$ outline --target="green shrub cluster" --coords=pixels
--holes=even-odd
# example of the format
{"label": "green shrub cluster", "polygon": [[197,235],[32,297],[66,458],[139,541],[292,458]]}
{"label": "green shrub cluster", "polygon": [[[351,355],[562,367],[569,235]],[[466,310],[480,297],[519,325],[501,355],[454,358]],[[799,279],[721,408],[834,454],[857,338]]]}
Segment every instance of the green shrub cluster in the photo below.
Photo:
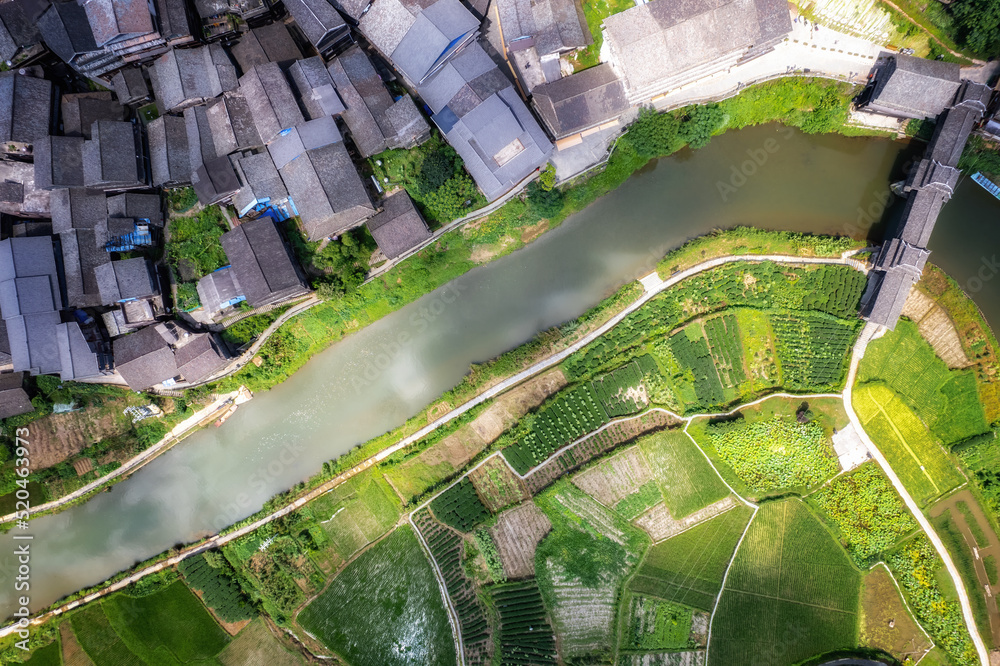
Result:
{"label": "green shrub cluster", "polygon": [[709,440],[720,457],[752,491],[761,492],[797,487],[809,487],[820,483],[837,473],[839,467],[830,450],[824,430],[816,423],[799,423],[787,417],[776,416],[770,420],[748,423],[741,419],[709,425],[707,431]]}
{"label": "green shrub cluster", "polygon": [[938,582],[937,573],[943,566],[933,547],[925,535],[920,534],[891,556],[888,563],[892,569],[920,623],[926,629],[933,639],[949,656],[957,666],[973,666],[979,663],[978,654],[965,626],[961,607],[957,601],[949,601],[943,595]]}
{"label": "green shrub cluster", "polygon": [[867,463],[850,474],[839,477],[811,497],[839,529],[848,551],[857,564],[862,567],[869,566],[895,545],[899,538],[918,528],[916,522],[880,469],[873,463]]}
{"label": "green shrub cluster", "polygon": [[460,482],[454,485],[432,501],[431,508],[436,518],[462,532],[467,532],[489,517],[489,511],[480,499],[472,482],[465,476]]}
{"label": "green shrub cluster", "polygon": [[187,311],[197,308],[200,304],[195,286],[196,280],[229,263],[219,239],[228,229],[222,211],[218,206],[210,206],[191,216],[185,217],[171,217],[167,224],[167,240],[165,244],[165,258],[178,284],[177,297],[177,308]]}
{"label": "green shrub cluster", "polygon": [[550,664],[554,666],[557,662],[557,654],[554,636],[546,618],[546,611],[537,584],[533,581],[527,581],[491,589],[492,600],[499,614],[499,628],[500,666],[513,666],[524,664],[543,666]]}
{"label": "green shrub cluster", "polygon": [[252,618],[255,614],[254,609],[235,577],[232,568],[224,559],[218,559],[215,565],[210,564],[205,555],[198,555],[181,561],[178,567],[191,588],[202,592],[202,598],[206,605],[212,609],[219,618],[226,622],[235,622]]}

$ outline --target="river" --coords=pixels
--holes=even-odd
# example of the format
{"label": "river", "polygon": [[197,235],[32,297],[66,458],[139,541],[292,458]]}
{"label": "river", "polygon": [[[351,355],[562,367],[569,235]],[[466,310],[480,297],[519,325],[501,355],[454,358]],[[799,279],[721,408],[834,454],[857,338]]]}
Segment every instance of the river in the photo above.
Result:
{"label": "river", "polygon": [[[31,607],[35,610],[170,547],[199,538],[258,510],[266,499],[318,471],[322,463],[405,421],[461,380],[471,363],[489,359],[531,338],[537,332],[578,316],[628,281],[648,272],[665,251],[714,228],[738,225],[830,233],[855,233],[868,227],[866,209],[878,220],[890,177],[905,160],[906,145],[882,140],[807,135],[770,125],[728,133],[698,152],[685,151],[647,167],[623,186],[520,251],[472,271],[448,285],[331,347],[281,386],[256,397],[220,427],[199,431],[110,491],[63,513],[32,520]],[[1000,243],[1000,203],[966,178],[940,219],[931,247],[936,261],[965,284],[973,277],[977,300],[994,324],[1000,323],[1000,278],[979,270]],[[0,537],[0,607],[4,616],[14,612],[13,534]]]}

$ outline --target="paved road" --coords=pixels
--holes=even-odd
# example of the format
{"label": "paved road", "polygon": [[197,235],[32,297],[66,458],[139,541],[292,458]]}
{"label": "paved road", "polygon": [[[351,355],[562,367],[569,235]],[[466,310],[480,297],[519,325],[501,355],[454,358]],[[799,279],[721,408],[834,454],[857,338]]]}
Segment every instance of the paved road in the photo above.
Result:
{"label": "paved road", "polygon": [[[638,299],[605,323],[563,351],[554,354],[512,377],[494,386],[413,434],[384,449],[353,468],[326,482],[290,504],[235,531],[224,535],[218,534],[197,545],[186,548],[166,560],[136,572],[124,579],[78,600],[60,606],[31,619],[31,624],[36,625],[79,606],[117,591],[142,578],[204,551],[224,545],[300,508],[307,503],[331,490],[348,479],[427,435],[475,407],[516,385],[560,363],[569,356],[604,334],[659,293],[694,275],[725,264],[745,261],[754,262],[770,261],[797,265],[840,264],[862,269],[862,264],[848,257],[846,252],[842,258],[799,257],[784,255],[744,255],[721,257],[706,261],[673,275],[648,289]],[[9,625],[0,629],[0,638],[12,634],[18,625]]]}
{"label": "paved road", "polygon": [[867,346],[879,330],[879,325],[870,323],[865,326],[854,347],[846,385],[843,394],[846,411],[858,434],[893,485],[930,540],[944,563],[957,591],[965,622],[978,653],[982,666],[989,666],[990,662],[987,648],[978,630],[969,596],[956,566],[947,550],[928,519],[907,490],[885,457],[865,431],[852,406],[852,390],[859,364],[865,353]]}

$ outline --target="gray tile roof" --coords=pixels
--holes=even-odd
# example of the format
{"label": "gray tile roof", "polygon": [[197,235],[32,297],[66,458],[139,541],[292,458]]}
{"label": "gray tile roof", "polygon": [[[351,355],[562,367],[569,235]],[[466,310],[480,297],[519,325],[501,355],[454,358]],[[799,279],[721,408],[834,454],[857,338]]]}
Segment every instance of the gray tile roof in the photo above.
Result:
{"label": "gray tile roof", "polygon": [[202,164],[192,175],[192,184],[200,202],[204,205],[208,205],[221,202],[231,197],[239,189],[240,184],[229,157],[220,157]]}
{"label": "gray tile roof", "polygon": [[184,345],[177,347],[174,353],[178,372],[188,383],[197,383],[203,381],[222,369],[228,363],[228,358],[213,334],[209,333],[197,333],[190,336]]}
{"label": "gray tile roof", "polygon": [[[254,122],[249,105],[240,90],[234,90],[226,93],[220,98],[208,104],[208,115],[210,124],[213,130],[213,135],[226,136],[231,135],[238,149],[258,148],[264,145]],[[221,145],[217,143],[217,153]]]}
{"label": "gray tile roof", "polygon": [[52,85],[49,81],[21,75],[11,72],[0,73],[0,141],[12,141],[26,143],[33,143],[49,134],[52,93]]}
{"label": "gray tile roof", "polygon": [[900,267],[886,272],[874,272],[872,278],[878,281],[875,294],[862,310],[861,314],[868,320],[893,330],[900,316],[911,289],[915,281],[911,273]]}
{"label": "gray tile roof", "polygon": [[83,155],[84,141],[83,137],[48,136],[35,142],[34,148],[35,183],[38,188],[49,189],[56,187],[80,187],[84,185]]}
{"label": "gray tile roof", "polygon": [[926,247],[928,243],[938,216],[946,200],[946,195],[937,190],[931,189],[923,189],[910,192],[900,220],[901,227],[895,235],[910,244],[919,247]]}
{"label": "gray tile roof", "polygon": [[60,101],[63,134],[67,136],[82,136],[90,140],[92,125],[98,120],[112,120],[121,121],[125,119],[126,110],[107,90],[63,95]]}
{"label": "gray tile roof", "polygon": [[[0,197],[0,212],[18,216],[37,217],[48,217],[50,213],[49,191],[35,187],[35,168],[34,164],[4,160],[0,160],[0,181],[7,192],[8,196]],[[3,199],[16,199],[16,201],[7,201]]]}
{"label": "gray tile roof", "polygon": [[352,139],[362,156],[370,156],[386,149],[385,138],[379,126],[360,93],[354,86],[344,68],[342,59],[338,58],[331,62],[328,70],[336,86],[338,95],[344,104],[345,110],[341,116],[351,135]]}
{"label": "gray tile roof", "polygon": [[302,225],[311,241],[338,234],[359,224],[372,215],[374,210],[363,183],[343,143],[335,143],[308,151],[279,169],[282,179],[299,214]]}
{"label": "gray tile roof", "polygon": [[19,0],[14,0],[0,4],[0,60],[12,60],[21,48],[26,48],[40,42],[41,38],[37,25],[37,16],[33,15],[30,5],[35,4]]}
{"label": "gray tile roof", "polygon": [[101,374],[96,355],[85,338],[78,323],[74,321],[59,324],[56,328],[56,337],[60,360],[60,378],[64,381],[93,377]]}
{"label": "gray tile roof", "polygon": [[388,57],[393,53],[415,22],[417,17],[399,0],[374,0],[369,10],[359,21],[358,29],[380,52]]}
{"label": "gray tile roof", "polygon": [[868,106],[876,111],[890,115],[911,118],[934,118],[950,105],[960,85],[960,67],[956,64],[884,52],[879,57],[881,63],[875,75],[876,82]]}
{"label": "gray tile roof", "polygon": [[346,109],[337,93],[334,83],[322,58],[318,56],[298,60],[290,66],[288,73],[295,91],[302,105],[307,118],[312,119],[340,114]]}
{"label": "gray tile roof", "polygon": [[[657,90],[670,85],[670,81],[693,69],[727,57],[735,57],[751,48],[779,38],[791,31],[791,21],[788,11],[773,11],[769,4],[753,0],[729,0],[718,2],[649,2],[608,17],[604,22],[607,48],[613,64],[622,74],[626,86],[630,91]],[[723,62],[720,67],[727,67],[731,63]]]}
{"label": "gray tile roof", "polygon": [[198,296],[203,308],[210,316],[214,316],[224,308],[223,304],[229,303],[234,299],[244,295],[236,273],[230,265],[217,270],[199,279],[197,286]]}
{"label": "gray tile roof", "polygon": [[150,92],[141,68],[127,67],[121,69],[114,75],[112,82],[115,93],[122,104],[131,104],[144,101],[149,98]]}
{"label": "gray tile roof", "polygon": [[61,368],[54,328],[61,322],[57,310],[62,305],[52,240],[50,236],[11,237],[0,242],[0,311],[5,320],[14,370],[46,374],[59,372]]}
{"label": "gray tile roof", "polygon": [[132,218],[138,220],[148,220],[151,225],[162,227],[164,222],[163,205],[160,195],[156,194],[125,193],[107,197],[107,215],[112,218]]}
{"label": "gray tile roof", "polygon": [[191,166],[185,121],[182,117],[172,116],[161,116],[147,125],[147,133],[150,155],[152,183],[157,186],[181,184],[189,182],[192,170]]}
{"label": "gray tile roof", "polygon": [[0,419],[5,419],[14,416],[35,411],[26,392],[23,388],[23,372],[0,374]]}
{"label": "gray tile roof", "polygon": [[160,33],[168,41],[192,36],[188,16],[187,3],[182,0],[154,0]]}
{"label": "gray tile roof", "polygon": [[109,305],[122,301],[152,297],[159,294],[153,279],[153,269],[146,259],[141,257],[136,257],[131,259],[113,261],[97,266],[94,270],[103,304]]}
{"label": "gray tile roof", "polygon": [[144,186],[146,177],[142,165],[140,140],[132,123],[102,120],[98,120],[92,125],[92,139],[85,142],[83,152],[85,186],[108,189]]}
{"label": "gray tile roof", "polygon": [[83,0],[84,8],[96,42],[98,46],[149,33],[154,30],[147,0]]}
{"label": "gray tile roof", "polygon": [[532,92],[532,100],[541,117],[555,137],[559,138],[589,128],[617,117],[630,107],[623,85],[607,62],[597,66],[537,87]]}
{"label": "gray tile roof", "polygon": [[178,374],[174,353],[167,341],[157,330],[157,325],[146,327],[113,341],[113,350],[116,369],[132,390],[141,391],[174,377]]}
{"label": "gray tile roof", "polygon": [[327,116],[306,122],[279,135],[267,148],[275,167],[280,169],[301,155],[307,150],[341,142],[342,138],[332,117]]}
{"label": "gray tile roof", "polygon": [[[191,168],[195,170],[205,162],[221,156],[225,156],[236,149],[235,139],[230,127],[226,128],[223,123],[215,123],[220,130],[219,137],[214,137],[207,113],[208,108],[204,103],[185,109],[183,115],[185,123]],[[216,147],[217,138],[222,150],[218,151]]]}
{"label": "gray tile roof", "polygon": [[321,51],[326,48],[341,35],[347,32],[347,25],[343,18],[327,0],[285,0],[285,6],[309,41]]}
{"label": "gray tile roof", "polygon": [[436,72],[450,58],[475,39],[479,30],[479,22],[459,0],[437,0],[421,12],[400,42],[388,55],[394,64],[411,82],[419,85]]}
{"label": "gray tile roof", "polygon": [[107,217],[107,207],[106,198],[103,192],[78,188],[60,188],[52,191],[50,201],[52,225],[53,233],[61,233],[76,229],[93,229],[103,220]]}
{"label": "gray tile roof", "polygon": [[497,0],[497,7],[504,38],[508,46],[513,40],[523,37],[533,37],[539,55],[558,53],[566,50],[585,46],[592,42],[584,20],[578,12],[576,3],[572,0]]}
{"label": "gray tile roof", "polygon": [[385,111],[385,118],[391,127],[391,132],[387,137],[387,143],[389,148],[412,148],[418,143],[429,137],[430,127],[426,119],[413,100],[409,95],[404,95]]}
{"label": "gray tile roof", "polygon": [[150,69],[150,76],[158,106],[162,112],[174,111],[221,95],[225,88],[219,70],[225,71],[225,63],[216,66],[217,57],[210,47],[204,46],[191,49],[172,49],[155,61]]}
{"label": "gray tile roof", "polygon": [[949,109],[939,118],[928,151],[928,155],[930,159],[946,166],[957,167],[966,142],[972,130],[982,117],[981,109],[962,106]]}
{"label": "gray tile roof", "polygon": [[271,304],[295,296],[306,293],[308,290],[297,268],[290,250],[284,242],[273,219],[269,217],[262,217],[255,220],[245,222],[223,235],[220,240],[238,280],[239,285],[249,304],[253,307]]}
{"label": "gray tile roof", "polygon": [[240,73],[244,74],[256,66],[271,62],[282,64],[290,63],[302,58],[302,53],[295,44],[284,24],[280,22],[275,22],[251,30],[245,33],[237,44],[229,48],[230,52],[239,67]]}
{"label": "gray tile roof", "polygon": [[33,374],[54,374],[60,372],[62,368],[56,335],[56,330],[61,321],[58,312],[52,311],[39,313],[4,317],[10,341],[13,367],[14,371],[29,371]]}
{"label": "gray tile roof", "polygon": [[259,202],[271,201],[276,202],[287,199],[287,191],[273,162],[268,151],[243,157],[238,160],[236,166],[242,185],[239,191],[234,196],[233,202],[239,215],[244,215],[255,205]]}
{"label": "gray tile roof", "polygon": [[96,51],[98,47],[96,43],[83,7],[75,2],[54,2],[39,21],[39,28],[43,41],[60,59],[71,64],[77,56]]}
{"label": "gray tile roof", "polygon": [[104,300],[101,296],[95,269],[110,262],[110,257],[104,249],[98,234],[94,229],[82,229],[70,229],[59,234],[62,251],[67,301],[71,307],[90,307],[104,305]]}
{"label": "gray tile roof", "polygon": [[382,201],[383,210],[367,221],[366,225],[385,256],[392,259],[415,247],[432,235],[429,229],[407,193],[401,190]]}
{"label": "gray tile roof", "polygon": [[[462,117],[450,116],[455,121],[445,133],[446,139],[463,159],[467,169],[488,200],[494,201],[546,162],[553,146],[511,86],[488,98]],[[447,127],[450,122],[441,122],[449,109],[433,117],[438,125]]]}
{"label": "gray tile roof", "polygon": [[957,168],[941,164],[925,157],[910,171],[905,182],[904,188],[907,192],[912,189],[935,189],[942,193],[947,201],[953,194],[961,173]]}
{"label": "gray tile roof", "polygon": [[366,10],[371,4],[373,0],[332,0],[333,4],[345,15],[349,17],[356,23],[364,14]]}
{"label": "gray tile roof", "polygon": [[264,143],[270,143],[281,131],[303,123],[304,119],[287,80],[277,63],[267,63],[253,68],[240,78],[240,87],[247,101],[257,129]]}

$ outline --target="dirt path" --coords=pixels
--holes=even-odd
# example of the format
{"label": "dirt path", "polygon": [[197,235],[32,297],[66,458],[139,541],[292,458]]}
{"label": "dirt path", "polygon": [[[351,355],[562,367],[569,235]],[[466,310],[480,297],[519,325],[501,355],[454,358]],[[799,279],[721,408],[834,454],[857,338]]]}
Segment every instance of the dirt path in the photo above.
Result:
{"label": "dirt path", "polygon": [[884,3],[899,13],[916,26],[930,38],[936,42],[944,49],[954,56],[966,60],[970,60],[979,65],[985,64],[984,61],[967,56],[951,49],[946,45],[937,37],[930,32],[895,4],[889,0],[880,0]]}
{"label": "dirt path", "polygon": [[867,323],[861,333],[853,348],[850,366],[843,395],[845,408],[856,431],[897,491],[909,510],[928,537],[943,562],[956,588],[965,623],[978,654],[982,666],[990,666],[988,650],[978,630],[969,595],[962,581],[961,576],[949,553],[927,517],[902,483],[884,455],[878,448],[866,432],[852,405],[852,391],[860,362],[866,352],[867,346],[881,329],[877,324]]}
{"label": "dirt path", "polygon": [[[991,632],[994,644],[1000,643],[1000,611],[998,607],[996,595],[1000,590],[1000,585],[991,585],[982,559],[991,555],[1000,563],[1000,541],[971,491],[967,488],[935,504],[929,511],[931,517],[937,517],[950,509],[952,519],[958,527],[970,550],[974,555],[974,569],[986,600],[987,611],[989,615]],[[976,539],[968,524],[965,516],[958,508],[958,503],[964,501],[990,543],[985,547],[979,547]]]}
{"label": "dirt path", "polygon": [[[136,572],[119,581],[76,600],[59,606],[30,619],[30,624],[36,626],[77,607],[117,591],[142,578],[172,566],[189,557],[216,548],[255,531],[262,526],[289,514],[396,452],[416,442],[477,406],[534,376],[557,365],[574,353],[605,334],[659,293],[695,275],[729,263],[748,262],[770,262],[793,265],[847,265],[864,272],[865,266],[851,257],[849,252],[840,257],[803,257],[784,255],[734,255],[714,258],[673,274],[666,280],[646,291],[633,303],[569,347],[500,382],[444,415],[413,434],[384,449],[347,471],[324,483],[285,506],[247,525],[226,534],[219,533],[198,544],[183,549],[177,554]],[[0,628],[0,639],[17,631],[18,625],[12,624]],[[447,598],[447,593],[442,586],[443,595]]]}

